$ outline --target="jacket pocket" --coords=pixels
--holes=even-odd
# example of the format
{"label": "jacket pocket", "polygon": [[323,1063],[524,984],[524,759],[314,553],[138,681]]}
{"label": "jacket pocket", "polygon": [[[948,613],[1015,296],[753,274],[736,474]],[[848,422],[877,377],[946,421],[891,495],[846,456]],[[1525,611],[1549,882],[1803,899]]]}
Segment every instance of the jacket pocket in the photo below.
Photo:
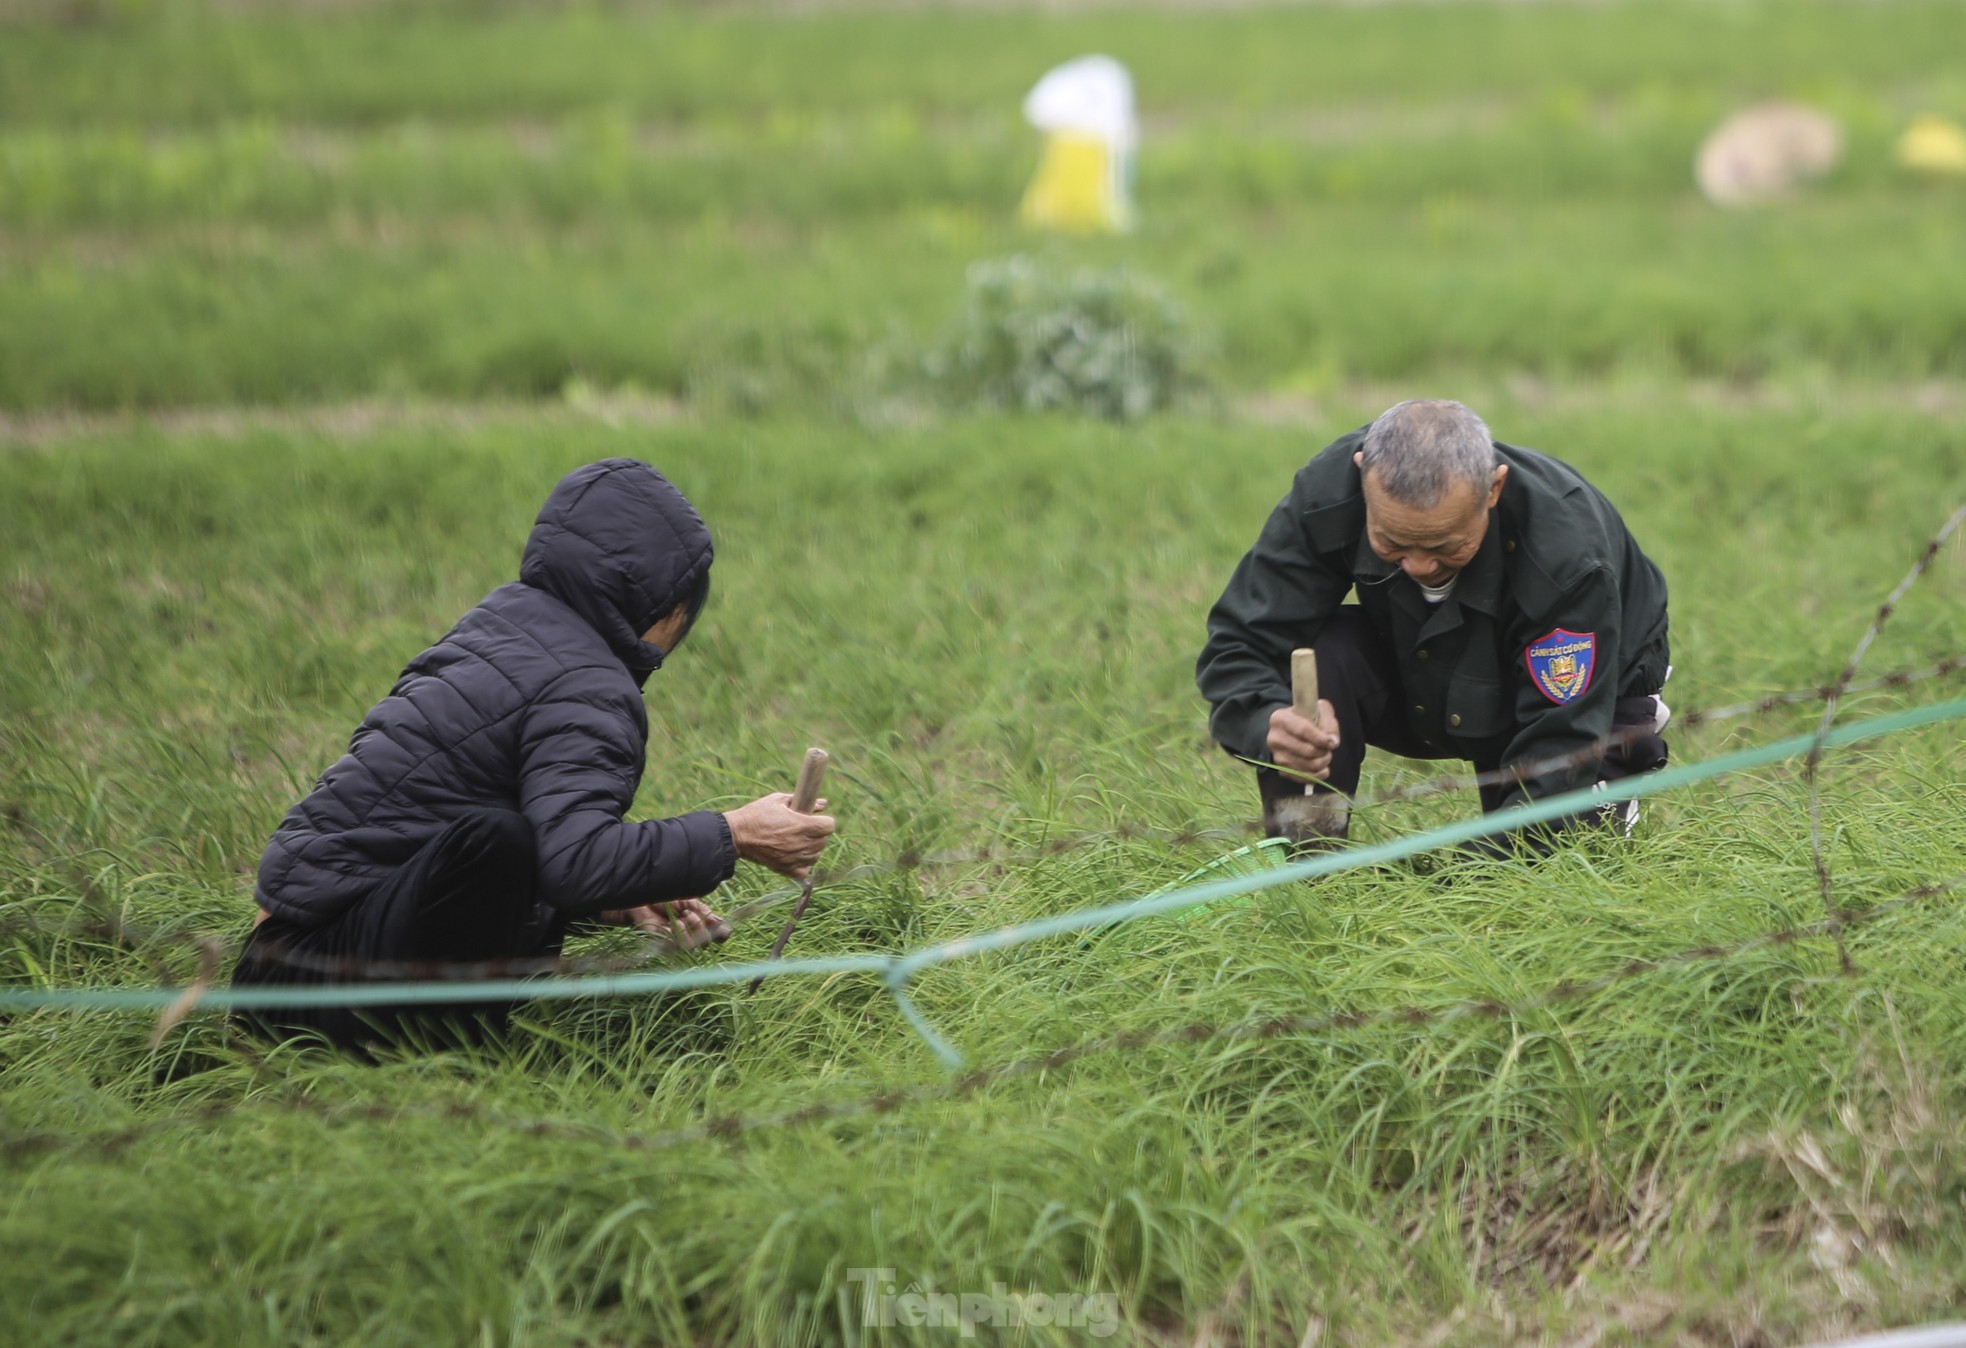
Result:
{"label": "jacket pocket", "polygon": [[1444,709],[1444,722],[1447,733],[1459,739],[1479,740],[1501,736],[1514,726],[1513,690],[1500,680],[1457,672],[1451,677]]}

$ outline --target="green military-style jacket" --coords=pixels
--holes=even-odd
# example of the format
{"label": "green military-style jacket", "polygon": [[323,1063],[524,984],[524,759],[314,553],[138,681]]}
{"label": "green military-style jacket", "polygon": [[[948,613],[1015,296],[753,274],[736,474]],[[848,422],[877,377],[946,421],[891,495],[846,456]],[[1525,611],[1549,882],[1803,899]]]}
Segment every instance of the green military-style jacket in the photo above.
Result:
{"label": "green military-style jacket", "polygon": [[[1396,651],[1410,728],[1443,756],[1509,767],[1572,754],[1609,733],[1617,697],[1658,692],[1668,671],[1667,592],[1663,574],[1641,551],[1612,504],[1571,467],[1550,456],[1497,442],[1495,450],[1510,471],[1481,546],[1444,601],[1432,606],[1398,566],[1381,560],[1366,542],[1361,472],[1352,460],[1366,434],[1362,428],[1335,441],[1300,470],[1208,616],[1208,641],[1197,663],[1197,685],[1212,707],[1211,732],[1229,752],[1266,763],[1269,715],[1291,701],[1288,658],[1293,648],[1314,645],[1324,624],[1350,594]],[[1590,785],[1596,767],[1587,761],[1524,777],[1503,804]]]}

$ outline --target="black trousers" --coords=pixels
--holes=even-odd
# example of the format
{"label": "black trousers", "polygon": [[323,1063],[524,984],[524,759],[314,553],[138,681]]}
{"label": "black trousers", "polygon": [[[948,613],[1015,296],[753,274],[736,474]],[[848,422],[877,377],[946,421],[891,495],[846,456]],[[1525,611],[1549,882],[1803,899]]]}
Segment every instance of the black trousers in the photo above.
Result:
{"label": "black trousers", "polygon": [[[557,952],[561,930],[543,919],[534,892],[536,855],[532,826],[517,812],[489,809],[467,814],[450,825],[375,891],[324,927],[306,927],[272,915],[253,930],[234,971],[233,986],[299,987],[349,983],[406,981],[402,967],[366,969],[368,963],[464,963],[507,960]],[[245,1018],[251,1028],[278,1039],[315,1033],[345,1048],[405,1038],[440,1043],[470,1042],[504,1030],[510,1002],[361,1007],[271,1008]]]}
{"label": "black trousers", "polygon": [[[1405,702],[1397,656],[1388,640],[1356,605],[1341,606],[1318,636],[1316,647],[1320,698],[1332,702],[1340,725],[1340,744],[1333,756],[1328,777],[1312,787],[1313,791],[1355,795],[1368,746],[1413,759],[1462,758],[1458,751],[1424,743],[1411,729],[1404,715]],[[1610,747],[1598,765],[1598,779],[1608,782],[1663,766],[1668,756],[1664,739],[1647,732]],[[1304,795],[1304,782],[1270,769],[1256,770],[1266,827],[1275,816],[1275,801]],[[1613,730],[1623,730],[1653,723],[1657,699],[1648,692],[1619,698],[1614,709]],[[1512,787],[1503,781],[1479,788],[1483,813],[1498,810]],[[1467,759],[1479,774],[1501,767],[1500,746]],[[1549,827],[1611,817],[1609,807]]]}

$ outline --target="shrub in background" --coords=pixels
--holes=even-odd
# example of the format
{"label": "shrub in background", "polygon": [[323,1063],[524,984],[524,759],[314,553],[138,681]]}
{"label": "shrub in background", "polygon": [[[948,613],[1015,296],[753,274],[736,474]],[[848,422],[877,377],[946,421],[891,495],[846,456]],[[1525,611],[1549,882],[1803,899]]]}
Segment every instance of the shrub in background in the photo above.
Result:
{"label": "shrub in background", "polygon": [[1067,409],[1116,421],[1130,421],[1213,393],[1203,366],[1212,344],[1160,284],[1125,267],[1065,269],[1022,255],[976,262],[969,270],[967,302],[958,323],[924,361],[930,382],[946,400],[959,405],[1029,410]]}

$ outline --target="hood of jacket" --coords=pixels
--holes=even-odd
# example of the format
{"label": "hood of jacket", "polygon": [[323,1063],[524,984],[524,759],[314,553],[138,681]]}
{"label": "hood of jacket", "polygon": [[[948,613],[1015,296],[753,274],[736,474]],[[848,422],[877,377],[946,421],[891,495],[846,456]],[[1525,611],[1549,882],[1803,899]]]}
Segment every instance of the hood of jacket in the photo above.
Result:
{"label": "hood of jacket", "polygon": [[662,665],[666,652],[640,636],[682,601],[701,608],[713,555],[711,532],[685,496],[653,467],[638,460],[616,458],[585,465],[561,479],[542,508],[523,552],[520,580],[559,599],[593,626],[639,681]]}

